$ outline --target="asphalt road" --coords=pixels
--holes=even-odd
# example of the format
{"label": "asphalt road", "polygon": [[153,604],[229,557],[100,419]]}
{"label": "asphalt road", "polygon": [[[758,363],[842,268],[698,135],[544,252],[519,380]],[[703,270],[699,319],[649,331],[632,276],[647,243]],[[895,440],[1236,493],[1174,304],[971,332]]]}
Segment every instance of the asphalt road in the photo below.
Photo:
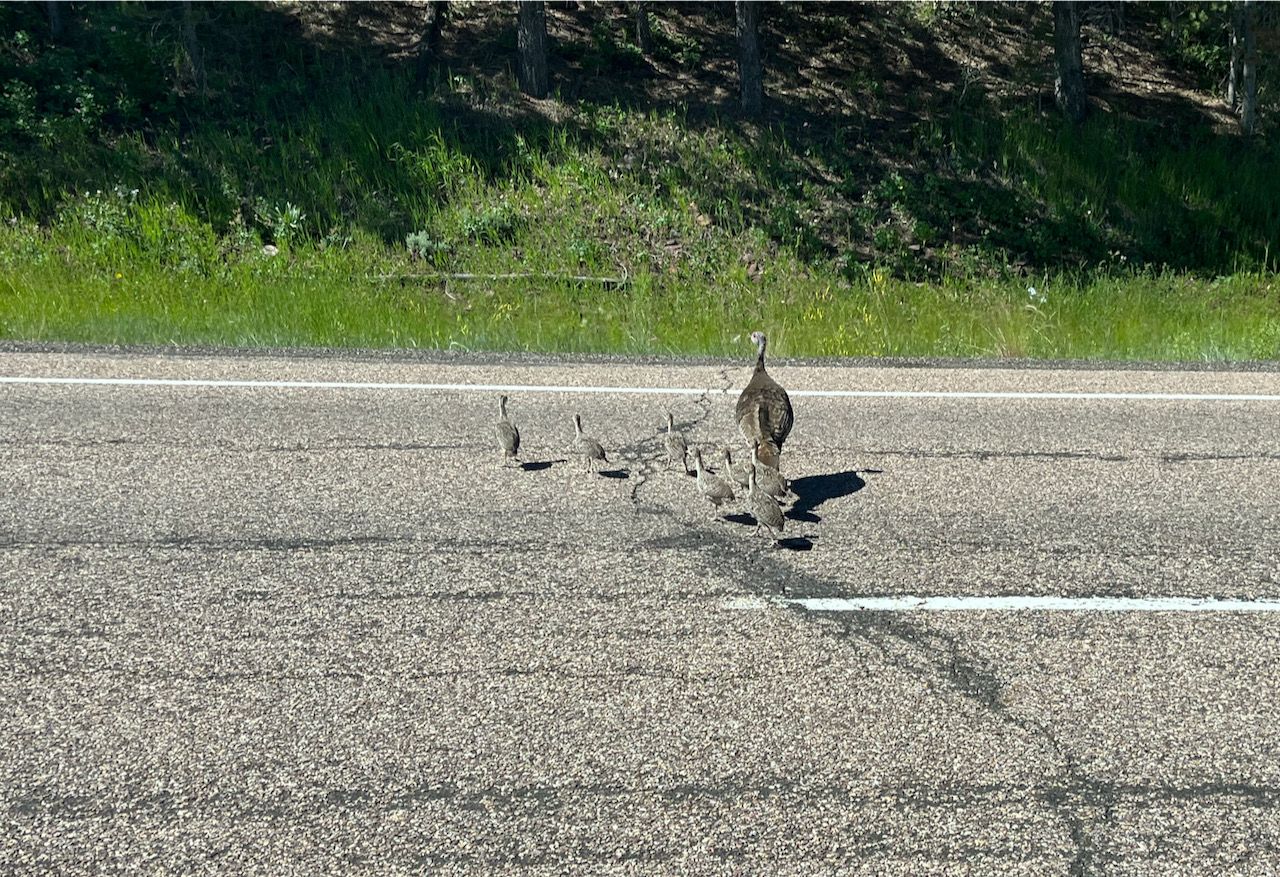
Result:
{"label": "asphalt road", "polygon": [[[733,439],[732,404],[748,363],[644,364],[192,355],[0,352],[0,377],[81,377],[713,389],[704,395],[571,390],[510,392],[528,468],[502,468],[491,434],[497,392],[411,388],[0,383],[0,869],[6,873],[354,873],[1272,875],[1280,871],[1280,613],[809,612],[783,599],[849,595],[1026,595],[1280,598],[1280,401],[1090,397],[794,397],[797,424],[782,461],[799,494],[783,548],[770,548],[740,512],[719,521],[688,478],[663,466],[658,430],[668,409],[691,438],[711,446]],[[776,367],[771,370],[789,389],[1029,393],[1280,394],[1275,371]],[[612,453],[605,473],[589,475],[567,453],[575,410]]]}

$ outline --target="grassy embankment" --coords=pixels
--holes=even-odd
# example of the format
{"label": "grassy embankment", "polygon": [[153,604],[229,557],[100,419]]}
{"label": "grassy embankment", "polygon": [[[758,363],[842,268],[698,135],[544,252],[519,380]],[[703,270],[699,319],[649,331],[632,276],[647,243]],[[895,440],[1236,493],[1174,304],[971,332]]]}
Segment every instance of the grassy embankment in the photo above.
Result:
{"label": "grassy embankment", "polygon": [[[140,107],[136,83],[98,72],[89,78],[31,36],[21,49],[49,70],[8,74],[66,81],[61,104],[34,86],[29,101],[9,87],[0,204],[0,338],[113,342],[705,353],[741,353],[743,334],[760,325],[770,332],[779,354],[1081,357],[1199,360],[1280,358],[1280,280],[1275,273],[1280,196],[1275,147],[1190,124],[1173,129],[1102,111],[1077,131],[1028,106],[1001,102],[978,87],[925,100],[888,127],[865,121],[892,98],[892,89],[853,75],[838,84],[871,108],[826,119],[808,114],[804,94],[757,126],[726,111],[652,110],[623,99],[526,102],[503,76],[464,75],[441,66],[425,86],[415,81],[412,63],[356,60],[252,17],[260,12],[246,6],[234,22],[273,42],[273,77],[209,69],[212,96],[190,94],[144,51],[162,82]],[[606,26],[578,65],[640,63],[620,32]],[[687,51],[674,10],[659,26],[659,49],[676,65]],[[447,278],[442,275],[534,274],[509,280]],[[115,23],[139,28],[173,7]],[[621,283],[565,280],[568,275],[619,278]],[[102,58],[118,58],[121,48],[97,46]],[[210,41],[205,56],[234,51]]]}

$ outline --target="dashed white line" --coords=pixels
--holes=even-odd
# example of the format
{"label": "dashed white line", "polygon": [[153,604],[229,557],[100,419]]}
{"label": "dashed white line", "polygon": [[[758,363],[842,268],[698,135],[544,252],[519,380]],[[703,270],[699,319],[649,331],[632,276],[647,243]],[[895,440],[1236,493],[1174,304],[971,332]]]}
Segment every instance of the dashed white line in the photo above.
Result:
{"label": "dashed white line", "polygon": [[[471,392],[617,394],[712,396],[738,393],[738,388],[652,387],[452,383],[268,380],[228,379],[187,379],[39,376],[0,376],[0,384],[219,388]],[[854,390],[797,390],[788,391],[794,397],[939,399],[1054,400],[1108,401],[1280,402],[1280,394],[1136,392],[982,391]]]}
{"label": "dashed white line", "polygon": [[783,599],[778,602],[816,612],[997,612],[1181,612],[1214,613],[1280,612],[1280,600],[1239,600],[1175,596],[1123,597],[1090,596],[1086,597],[1011,595],[999,596],[938,596],[926,597],[905,595],[901,596],[877,596]]}

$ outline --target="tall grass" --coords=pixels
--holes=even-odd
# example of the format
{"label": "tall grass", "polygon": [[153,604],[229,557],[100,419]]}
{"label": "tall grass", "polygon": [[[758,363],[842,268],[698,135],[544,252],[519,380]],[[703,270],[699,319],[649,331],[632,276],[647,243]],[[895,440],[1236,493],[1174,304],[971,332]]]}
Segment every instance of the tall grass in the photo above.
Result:
{"label": "tall grass", "polygon": [[[912,283],[875,270],[856,281],[808,269],[793,257],[782,257],[754,279],[738,264],[712,262],[697,271],[670,277],[641,270],[617,290],[556,280],[455,281],[379,279],[388,257],[369,239],[342,250],[304,244],[269,257],[256,248],[226,261],[130,260],[111,247],[94,252],[95,235],[79,239],[69,230],[54,244],[49,234],[22,226],[0,230],[0,337],[118,343],[484,349],[572,352],[730,354],[740,351],[743,336],[756,326],[767,329],[779,354],[798,356],[972,356],[1198,360],[1280,358],[1280,277],[1244,273],[1213,281],[1170,272],[1134,271],[1122,277],[1076,279],[1065,275],[1027,281]],[[209,238],[195,237],[191,247],[209,246]]]}

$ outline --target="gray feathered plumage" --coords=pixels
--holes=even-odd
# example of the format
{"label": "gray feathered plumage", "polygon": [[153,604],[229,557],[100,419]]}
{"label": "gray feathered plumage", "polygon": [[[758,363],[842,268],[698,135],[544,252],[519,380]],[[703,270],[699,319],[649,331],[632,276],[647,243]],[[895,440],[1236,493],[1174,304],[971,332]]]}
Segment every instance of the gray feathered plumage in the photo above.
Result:
{"label": "gray feathered plumage", "polygon": [[505,394],[499,397],[499,417],[495,425],[495,430],[500,447],[504,454],[504,466],[508,460],[518,459],[520,443],[520,434],[518,428],[511,422],[506,409],[508,398]]}
{"label": "gray feathered plumage", "polygon": [[608,462],[606,453],[600,442],[593,438],[585,435],[582,428],[580,414],[574,414],[575,438],[573,450],[583,458],[588,468],[594,471],[596,461]]}
{"label": "gray feathered plumage", "polygon": [[734,464],[732,459],[731,450],[726,446],[721,453],[724,461],[724,474],[728,476],[733,482],[744,488],[749,487],[749,477],[750,463],[746,464]]}
{"label": "gray feathered plumage", "polygon": [[753,454],[753,470],[756,476],[759,488],[769,495],[778,499],[782,499],[791,493],[790,482],[775,469],[765,464],[760,456],[759,445],[756,445]]}
{"label": "gray feathered plumage", "polygon": [[664,437],[664,445],[667,455],[669,464],[673,464],[677,457],[684,472],[688,474],[687,455],[687,440],[683,434],[675,430],[673,415],[668,411],[667,418],[667,431]]}
{"label": "gray feathered plumage", "polygon": [[707,470],[704,466],[700,450],[696,447],[693,451],[693,457],[698,488],[704,497],[715,506],[719,508],[724,502],[735,500],[735,495],[731,485],[723,479]]}
{"label": "gray feathered plumage", "polygon": [[780,537],[784,529],[785,520],[778,502],[758,485],[758,472],[754,467],[749,475],[749,490],[748,497],[752,513],[757,522],[757,533],[760,526],[766,527],[772,534],[776,532],[776,537]]}

